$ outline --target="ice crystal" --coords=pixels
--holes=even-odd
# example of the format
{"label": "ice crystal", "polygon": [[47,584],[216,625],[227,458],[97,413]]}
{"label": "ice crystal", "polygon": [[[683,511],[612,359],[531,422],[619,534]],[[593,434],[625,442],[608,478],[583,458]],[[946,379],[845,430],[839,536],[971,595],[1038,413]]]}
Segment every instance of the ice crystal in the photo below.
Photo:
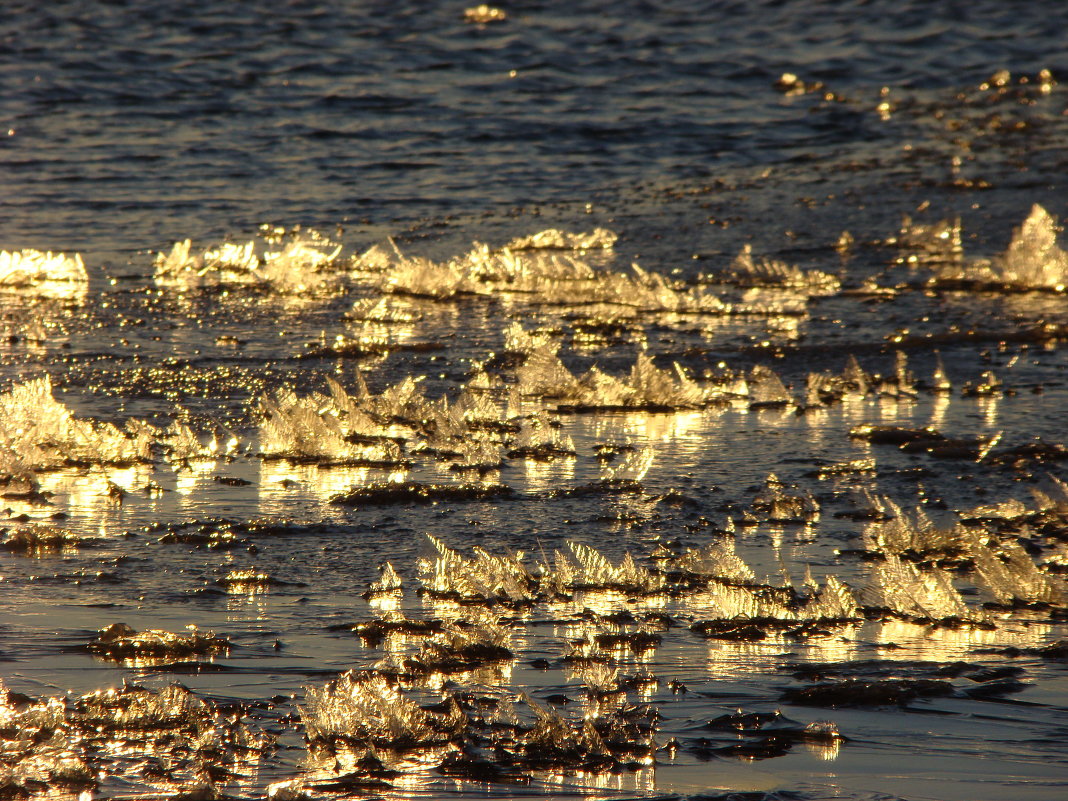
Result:
{"label": "ice crystal", "polygon": [[732,280],[744,285],[759,286],[773,286],[803,290],[812,295],[834,294],[841,284],[835,276],[819,271],[804,271],[797,267],[777,260],[754,258],[751,245],[747,243],[735,258],[726,273]]}
{"label": "ice crystal", "polygon": [[961,264],[943,265],[935,279],[941,282],[963,282],[971,284],[994,285],[1016,290],[1037,289],[1063,291],[1068,285],[1068,253],[1056,244],[1060,229],[1052,215],[1040,205],[1035,204],[1024,222],[1014,230],[1010,243],[1005,252],[989,261],[981,260]]}
{"label": "ice crystal", "polygon": [[887,519],[881,519],[869,524],[863,532],[863,539],[866,549],[874,552],[898,556],[908,554],[921,556],[931,554],[942,557],[967,555],[979,545],[976,533],[960,524],[946,528],[936,527],[920,507],[910,513],[904,512],[898,505],[888,498],[883,497],[879,502],[879,509]]}
{"label": "ice crystal", "polygon": [[[557,583],[568,585],[573,589],[624,589],[631,592],[654,593],[663,590],[665,586],[664,576],[637,564],[630,553],[626,553],[618,565],[614,564],[596,549],[583,543],[569,542],[568,545],[574,557],[574,566],[568,565],[566,572],[566,579]],[[557,563],[565,561],[557,551]],[[548,583],[553,583],[552,577]]]}
{"label": "ice crystal", "polygon": [[1040,570],[1033,560],[1019,544],[1012,542],[999,544],[996,551],[985,547],[975,548],[971,554],[974,565],[974,577],[978,586],[986,591],[997,603],[1007,604],[1017,601],[1025,603],[1062,603],[1068,589],[1063,581]]}
{"label": "ice crystal", "polygon": [[370,584],[369,592],[374,593],[385,593],[398,592],[402,590],[402,581],[390,562],[386,562],[380,569],[380,577]]}
{"label": "ice crystal", "polygon": [[308,739],[313,742],[328,743],[339,740],[400,749],[417,747],[448,739],[441,716],[425,711],[416,703],[402,694],[399,688],[383,676],[349,671],[322,687],[306,687],[305,705],[298,708]]}
{"label": "ice crystal", "polygon": [[514,448],[508,455],[512,456],[525,456],[531,458],[548,459],[575,455],[574,444],[570,436],[560,430],[559,426],[554,426],[546,413],[543,411],[523,420]]}
{"label": "ice crystal", "polygon": [[479,547],[473,548],[474,558],[468,559],[446,545],[439,539],[428,534],[427,538],[436,553],[433,559],[419,559],[418,564],[419,578],[426,590],[435,594],[471,600],[502,600],[516,602],[533,600],[535,580],[523,563],[524,555],[522,551],[500,555],[491,554]]}
{"label": "ice crystal", "polygon": [[68,256],[62,253],[42,252],[30,249],[18,251],[0,250],[0,288],[29,289],[40,285],[54,283],[87,284],[88,276],[81,255]]}
{"label": "ice crystal", "polygon": [[22,475],[28,470],[47,470],[73,464],[118,465],[149,461],[153,438],[151,426],[135,426],[133,432],[123,432],[111,423],[75,418],[68,408],[54,398],[50,376],[46,376],[16,385],[0,396],[0,475]]}
{"label": "ice crystal", "polygon": [[506,245],[504,249],[514,251],[548,249],[561,250],[580,250],[611,249],[619,237],[609,229],[595,228],[591,233],[574,233],[553,229],[547,229],[532,235],[514,239]]}
{"label": "ice crystal", "polygon": [[756,365],[752,368],[748,381],[749,398],[750,406],[756,408],[770,406],[783,406],[792,404],[792,397],[779,377],[772,369],[762,365]]}
{"label": "ice crystal", "polygon": [[709,578],[732,583],[745,584],[755,580],[755,575],[751,569],[737,553],[732,537],[697,549],[691,549],[681,556],[670,561],[666,566],[667,572],[680,572],[702,578]]}
{"label": "ice crystal", "polygon": [[267,287],[280,292],[297,293],[322,287],[327,280],[322,271],[336,262],[341,248],[315,232],[295,235],[287,241],[279,242],[279,237],[271,236],[266,239],[265,247],[282,244],[281,250],[264,250],[262,256],[257,254],[257,242],[250,240],[244,244],[226,243],[195,253],[190,239],[174,243],[169,253],[158,253],[154,263],[156,283],[161,286],[189,290],[204,288],[246,285]]}
{"label": "ice crystal", "polygon": [[894,555],[889,555],[884,562],[873,564],[871,579],[861,595],[868,606],[888,609],[895,614],[930,620],[953,618],[968,619],[974,616],[965,603],[959,591],[953,586],[951,574],[937,568],[922,571]]}
{"label": "ice crystal", "polygon": [[573,398],[579,391],[578,381],[562,362],[557,354],[557,348],[551,342],[529,351],[527,359],[517,372],[518,389],[522,395],[552,398]]}
{"label": "ice crystal", "polygon": [[504,331],[504,347],[507,352],[526,354],[530,354],[540,350],[551,350],[554,354],[557,350],[552,347],[553,339],[552,335],[546,332],[527,332],[519,322],[514,322]]}
{"label": "ice crystal", "polygon": [[799,617],[812,620],[847,620],[857,618],[860,614],[858,602],[851,588],[833,575],[829,575],[822,586],[817,587],[812,595],[798,612]]}
{"label": "ice crystal", "polygon": [[1068,253],[1058,246],[1057,237],[1060,230],[1052,216],[1041,206],[1035,203],[1028,217],[1020,227],[1014,230],[1013,236],[1007,250],[994,264],[1000,280],[1009,285],[1030,288],[1041,288],[1063,290],[1068,282]]}
{"label": "ice crystal", "polygon": [[314,393],[302,399],[291,391],[279,391],[271,398],[261,399],[260,451],[265,457],[298,459],[342,463],[397,463],[401,455],[399,445],[387,436],[387,430],[375,423],[375,419],[390,418],[397,412],[405,410],[412,399],[412,392],[407,388],[391,388],[394,394],[373,398],[360,383],[360,394],[352,396],[332,379],[327,379],[330,396]]}

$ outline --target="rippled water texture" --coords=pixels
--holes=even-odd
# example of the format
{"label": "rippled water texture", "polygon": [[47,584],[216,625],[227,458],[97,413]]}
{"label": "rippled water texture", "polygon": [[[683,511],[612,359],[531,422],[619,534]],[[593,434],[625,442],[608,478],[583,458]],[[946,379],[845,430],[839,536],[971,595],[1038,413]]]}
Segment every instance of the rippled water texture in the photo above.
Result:
{"label": "rippled water texture", "polygon": [[297,2],[5,2],[0,30],[0,798],[642,797],[779,799],[1052,799],[1068,779],[1068,510],[1066,413],[1068,96],[1064,3],[787,2],[519,3],[479,11],[459,3]]}

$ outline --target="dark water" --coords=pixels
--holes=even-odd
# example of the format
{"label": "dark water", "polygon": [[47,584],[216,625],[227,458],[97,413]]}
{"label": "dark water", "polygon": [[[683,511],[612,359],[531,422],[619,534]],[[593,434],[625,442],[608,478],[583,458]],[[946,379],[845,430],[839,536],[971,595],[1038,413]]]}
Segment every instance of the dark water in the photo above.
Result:
{"label": "dark water", "polygon": [[[273,782],[306,777],[313,798],[339,795],[328,783],[345,769],[308,757],[298,710],[306,695],[347,669],[366,670],[386,655],[337,627],[377,616],[362,594],[388,559],[404,579],[403,611],[415,619],[473,614],[418,594],[417,558],[429,556],[428,532],[459,552],[525,550],[529,566],[576,541],[617,560],[630,551],[643,566],[660,543],[677,553],[730,538],[761,584],[835,576],[860,591],[878,565],[857,555],[868,520],[856,519],[855,491],[868,490],[948,527],[978,506],[1016,500],[1035,509],[1032,493],[1066,477],[1059,454],[1043,459],[942,458],[849,437],[856,425],[932,427],[950,437],[998,440],[991,452],[1065,440],[1064,294],[932,279],[922,247],[897,244],[904,214],[925,225],[960,216],[964,265],[1000,255],[1035,203],[1064,224],[1068,151],[1066,7],[1063,3],[718,2],[507,4],[504,23],[467,23],[464,4],[270,2],[256,3],[7,2],[0,20],[0,248],[82,253],[90,281],[50,294],[19,288],[0,293],[0,391],[45,375],[75,417],[123,425],[130,417],[238,441],[229,456],[169,462],[156,442],[150,463],[35,469],[38,497],[5,497],[9,529],[52,522],[94,542],[32,553],[0,550],[0,677],[13,692],[64,699],[72,721],[79,696],[127,681],[157,690],[177,680],[221,710],[240,703],[248,728],[276,740],[210,781],[222,794],[255,799]],[[1068,675],[1050,644],[1066,638],[1064,602],[994,609],[965,568],[953,580],[989,628],[870,614],[823,634],[738,641],[701,638],[687,626],[737,612],[710,591],[586,593],[504,612],[514,658],[491,669],[407,681],[406,694],[427,705],[451,693],[570,698],[562,716],[597,719],[583,671],[562,660],[568,641],[635,626],[604,620],[609,610],[669,614],[675,623],[649,652],[605,651],[621,676],[657,676],[658,687],[626,698],[658,712],[656,762],[531,770],[528,785],[442,776],[439,750],[384,755],[402,774],[362,793],[393,797],[662,797],[1054,799],[1068,780]],[[568,370],[626,376],[639,352],[697,378],[770,365],[800,400],[809,373],[841,372],[852,353],[867,372],[890,376],[900,351],[920,381],[914,397],[871,393],[814,409],[752,408],[744,399],[690,408],[550,415],[572,439],[576,456],[547,462],[507,455],[495,476],[515,494],[489,501],[336,505],[336,495],[389,478],[454,486],[467,479],[406,441],[406,470],[262,459],[261,400],[277,390],[326,393],[328,375],[353,394],[360,373],[373,394],[415,376],[426,398],[455,400],[482,365],[502,382],[487,393],[502,411],[522,359],[501,358],[509,325],[550,333]],[[277,285],[179,288],[154,281],[154,255],[189,237],[195,250],[253,239],[262,223],[319,230],[342,245],[342,261],[390,238],[404,253],[442,261],[549,228],[616,231],[615,248],[583,255],[604,273],[640,268],[739,302],[767,302],[761,313],[713,315],[657,310],[590,312],[580,296],[549,302],[507,291],[437,298],[389,296],[413,320],[366,324],[349,313],[356,300],[381,297],[383,276],[339,269],[328,291],[280,291]],[[194,786],[193,771],[159,745],[68,746],[98,774],[98,785],[72,788],[0,750],[0,792],[58,797],[154,797]],[[212,629],[231,638],[230,652],[192,660],[108,661],[83,650],[100,628],[121,621],[138,630]],[[804,705],[788,693],[816,682],[822,680],[950,680],[949,693],[890,703]],[[758,255],[839,278],[828,294],[769,287],[756,300],[724,272],[745,243]],[[768,731],[739,735],[707,724],[738,709],[834,723],[846,740],[767,742]],[[603,476],[596,445],[652,446],[655,459],[635,493],[562,494]],[[1065,520],[986,526],[993,542],[1023,541],[1049,581],[1063,586]],[[744,517],[771,473],[817,498],[821,514],[803,523]],[[184,765],[173,782],[144,769],[153,757]],[[817,469],[869,457],[873,468],[832,476]],[[955,388],[941,395],[928,386],[939,357]],[[521,415],[560,405],[544,393],[522,399]],[[226,577],[249,568],[274,582],[242,587]],[[986,667],[1020,683],[987,691]],[[13,447],[10,420],[3,420],[5,466]],[[329,350],[340,335],[363,349]],[[394,645],[402,655],[419,649],[418,638]],[[792,72],[802,92],[775,84]],[[77,742],[72,722],[57,736]]]}

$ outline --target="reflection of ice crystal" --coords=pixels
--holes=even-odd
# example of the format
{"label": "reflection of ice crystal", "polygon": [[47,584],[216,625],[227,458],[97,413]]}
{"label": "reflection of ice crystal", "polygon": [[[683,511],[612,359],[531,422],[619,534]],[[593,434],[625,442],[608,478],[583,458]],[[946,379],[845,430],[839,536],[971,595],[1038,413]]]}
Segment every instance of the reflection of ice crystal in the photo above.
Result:
{"label": "reflection of ice crystal", "polygon": [[649,445],[629,454],[616,464],[606,463],[601,465],[601,481],[641,481],[653,464],[655,457],[655,450]]}

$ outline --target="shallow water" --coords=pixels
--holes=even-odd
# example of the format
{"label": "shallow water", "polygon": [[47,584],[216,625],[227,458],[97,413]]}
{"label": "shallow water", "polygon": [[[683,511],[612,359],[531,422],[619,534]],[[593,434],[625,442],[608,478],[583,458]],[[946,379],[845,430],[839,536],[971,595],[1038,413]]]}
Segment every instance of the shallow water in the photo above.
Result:
{"label": "shallow water", "polygon": [[[262,797],[270,784],[296,778],[312,797],[336,797],[342,767],[308,749],[300,708],[339,673],[418,653],[421,637],[396,637],[375,648],[344,628],[385,613],[362,596],[388,560],[404,580],[401,608],[411,619],[475,616],[474,609],[420,594],[417,559],[434,557],[427,533],[459,553],[524,551],[530,569],[575,541],[648,567],[659,544],[676,553],[730,540],[761,586],[837,578],[861,594],[881,569],[863,550],[862,489],[949,528],[980,506],[1017,500],[1033,511],[1065,476],[1062,457],[1003,459],[1012,447],[1065,441],[1064,292],[946,278],[1000,256],[1036,203],[1064,224],[1068,132],[1063,37],[1068,11],[1055,4],[723,3],[509,4],[502,23],[466,23],[463,8],[275,1],[245,9],[228,4],[14,3],[0,21],[1,249],[82,253],[88,282],[0,288],[0,393],[43,375],[75,418],[122,426],[133,417],[163,429],[180,419],[216,454],[173,459],[159,437],[144,462],[34,469],[37,495],[5,494],[7,532],[52,523],[83,542],[29,551],[0,549],[0,678],[14,693],[63,699],[71,722],[80,696],[127,681],[155,690],[179,682],[276,744],[239,753],[224,736],[228,774],[195,775],[183,743],[136,745],[128,731],[105,746],[80,746],[73,721],[58,733],[99,778],[77,787],[5,753],[0,789],[43,797],[153,797],[208,784],[230,797]],[[1049,799],[1067,779],[1064,656],[1047,647],[1067,637],[1064,595],[1044,606],[996,608],[965,567],[951,581],[984,627],[868,612],[825,632],[737,641],[701,637],[688,626],[735,614],[716,583],[659,593],[576,590],[572,598],[490,606],[503,617],[514,658],[466,672],[405,677],[404,695],[428,706],[456,693],[552,703],[575,725],[612,718],[584,689],[594,678],[563,659],[576,639],[642,628],[604,615],[666,613],[674,623],[650,650],[600,649],[619,676],[659,679],[620,703],[655,708],[655,753],[605,769],[518,767],[527,783],[442,775],[442,749],[377,750],[400,774],[358,793],[390,797],[644,797]],[[393,419],[405,463],[387,467],[264,458],[263,400],[282,390],[328,396],[328,376],[357,398],[360,374],[373,397],[411,376],[427,399],[488,398],[503,424],[545,411],[575,452],[546,462],[507,453],[520,435],[502,427],[499,470],[482,475],[421,450],[434,430]],[[641,283],[590,303],[608,284],[470,282],[446,298],[394,291],[400,256],[382,271],[356,269],[350,260],[374,244],[443,264],[483,241],[493,248],[548,228],[618,233],[614,247],[570,254],[621,285],[632,264],[674,283],[669,304],[634,306]],[[788,386],[788,406],[756,409],[745,397],[629,410],[568,410],[574,399],[512,394],[534,352],[507,353],[510,325],[549,338],[575,378],[593,368],[624,379],[642,353],[704,388],[764,364]],[[155,255],[190,237],[193,252],[254,239],[261,224],[320,231],[343,247],[335,262],[299,280],[177,285],[155,280]],[[120,621],[137,630],[215,630],[233,646],[216,655],[119,662],[85,651],[101,628]],[[847,679],[950,681],[945,693],[882,703],[804,706],[791,691]],[[803,409],[807,375],[843,372],[852,353],[866,372],[893,378],[898,352],[917,379],[915,393],[870,392]],[[468,481],[505,484],[512,495],[472,500],[335,504],[348,491],[386,480],[454,487]],[[983,523],[990,542],[1006,548],[1019,537],[1052,585],[1064,589],[1064,519],[1046,525]],[[750,286],[728,268],[745,243],[756,257],[829,274],[837,287]],[[983,451],[937,455],[849,437],[860,425],[933,428]],[[794,728],[832,720],[844,741],[709,727],[735,710],[782,713]],[[752,510],[770,473],[819,504],[819,515],[785,522]],[[595,449],[606,444],[652,448],[652,466],[620,493]],[[961,254],[917,228],[961,217]],[[704,292],[733,305],[731,314],[670,305]],[[385,297],[392,319],[360,320],[353,303]],[[470,729],[464,746],[500,763],[480,730]],[[954,389],[932,390],[939,358]],[[146,767],[152,758],[175,767],[171,779]],[[240,570],[270,577],[240,583]]]}

